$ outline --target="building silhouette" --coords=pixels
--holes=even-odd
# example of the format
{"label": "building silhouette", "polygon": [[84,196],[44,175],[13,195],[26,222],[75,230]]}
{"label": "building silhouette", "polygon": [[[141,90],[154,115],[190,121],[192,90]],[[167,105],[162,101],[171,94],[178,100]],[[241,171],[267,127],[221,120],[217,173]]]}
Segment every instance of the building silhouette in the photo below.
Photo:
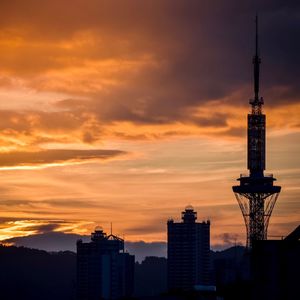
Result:
{"label": "building silhouette", "polygon": [[240,185],[232,187],[244,218],[247,234],[247,246],[251,248],[254,240],[267,240],[267,231],[270,217],[276,201],[282,187],[273,185],[275,179],[272,174],[264,174],[266,158],[265,152],[266,118],[262,111],[262,106],[264,103],[263,97],[259,97],[259,83],[260,65],[261,61],[258,50],[258,22],[256,17],[255,54],[253,58],[254,74],[254,98],[249,101],[251,108],[251,112],[248,116],[248,166],[249,174],[243,175],[242,173],[238,179]]}
{"label": "building silhouette", "polygon": [[187,291],[192,290],[197,286],[205,286],[209,284],[210,258],[210,221],[200,223],[196,223],[197,215],[192,206],[187,206],[182,213],[182,222],[175,223],[172,219],[167,221],[168,239],[168,261],[167,265],[168,279],[168,287],[169,291]]}
{"label": "building silhouette", "polygon": [[77,243],[77,300],[116,299],[123,297],[128,297],[132,295],[134,283],[134,256],[124,252],[124,240],[112,234],[106,235],[100,227],[97,227],[91,235],[91,242],[85,243],[80,240]]}
{"label": "building silhouette", "polygon": [[252,280],[253,284],[252,299],[259,300],[265,300],[267,299],[278,300],[285,299],[283,300],[295,299],[296,295],[299,294],[299,281],[300,259],[300,224],[295,230],[286,237],[280,240],[255,241],[253,244],[252,253]]}

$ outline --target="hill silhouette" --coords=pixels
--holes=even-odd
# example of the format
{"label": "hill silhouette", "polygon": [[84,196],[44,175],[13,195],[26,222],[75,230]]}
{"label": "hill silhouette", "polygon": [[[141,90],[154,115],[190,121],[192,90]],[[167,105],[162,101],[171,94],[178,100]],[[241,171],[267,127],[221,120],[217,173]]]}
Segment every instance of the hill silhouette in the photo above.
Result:
{"label": "hill silhouette", "polygon": [[[76,251],[76,241],[80,239],[84,242],[90,242],[90,236],[60,232],[55,232],[51,231],[27,236],[16,237],[5,240],[4,242],[8,244],[12,244],[16,246],[20,246],[38,249],[52,252],[53,251]],[[161,257],[166,257],[167,253],[167,246],[166,242],[151,242],[137,241],[133,242],[129,241],[125,241],[125,249],[130,253],[134,255],[136,260],[140,262],[147,256],[151,255]]]}
{"label": "hill silhouette", "polygon": [[[70,251],[52,252],[22,247],[0,245],[0,264],[1,268],[0,277],[0,283],[1,299],[44,300],[71,300],[76,299],[76,253]],[[148,256],[140,263],[136,261],[135,268],[135,297],[151,297],[166,292],[167,286],[167,259],[163,257]],[[243,261],[244,247],[237,246],[221,251],[211,251],[212,267],[212,282],[217,284],[224,290],[228,284],[233,283],[229,280],[236,280],[236,265]],[[227,276],[231,274],[230,278]]]}
{"label": "hill silhouette", "polygon": [[0,281],[1,299],[12,299],[33,300],[37,299],[50,300],[54,299],[58,300],[62,299],[67,300],[75,299],[76,267],[76,254],[72,252],[63,252],[49,253],[45,251],[20,247],[9,246],[11,247],[0,246],[0,264],[1,268],[0,277]]}

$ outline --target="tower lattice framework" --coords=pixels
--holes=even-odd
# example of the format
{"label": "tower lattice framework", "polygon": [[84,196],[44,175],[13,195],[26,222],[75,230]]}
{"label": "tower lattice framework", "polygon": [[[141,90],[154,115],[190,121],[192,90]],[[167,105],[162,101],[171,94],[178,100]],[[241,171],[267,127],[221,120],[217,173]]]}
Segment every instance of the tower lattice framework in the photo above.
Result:
{"label": "tower lattice framework", "polygon": [[251,108],[251,112],[248,116],[248,166],[249,174],[245,175],[241,174],[237,180],[240,182],[240,185],[232,187],[244,218],[247,234],[247,247],[252,247],[253,241],[258,240],[263,240],[267,239],[267,233],[269,221],[275,204],[282,187],[273,185],[275,180],[272,174],[264,174],[265,164],[266,117],[261,110],[264,103],[263,97],[259,97],[259,76],[261,59],[258,52],[258,21],[256,15],[255,54],[253,58],[254,74],[254,98],[249,101]]}

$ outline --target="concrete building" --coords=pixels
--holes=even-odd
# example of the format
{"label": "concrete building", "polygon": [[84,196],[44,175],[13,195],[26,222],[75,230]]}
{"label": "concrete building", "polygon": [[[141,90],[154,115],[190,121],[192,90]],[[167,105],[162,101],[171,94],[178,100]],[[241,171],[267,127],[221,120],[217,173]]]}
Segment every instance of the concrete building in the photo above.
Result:
{"label": "concrete building", "polygon": [[283,300],[296,299],[299,294],[300,251],[300,224],[294,231],[285,238],[281,240],[273,240],[255,241],[253,245],[252,258],[252,264],[253,288],[252,299],[259,300]]}
{"label": "concrete building", "polygon": [[172,219],[167,222],[168,232],[168,287],[169,291],[186,291],[193,290],[197,286],[207,286],[209,283],[210,259],[210,221],[199,223],[196,222],[197,214],[191,206],[187,206],[182,213],[182,222],[176,223]]}
{"label": "concrete building", "polygon": [[77,300],[112,299],[117,299],[123,297],[128,297],[132,295],[134,283],[134,256],[124,252],[124,240],[112,234],[107,236],[100,227],[97,227],[91,236],[91,242],[87,243],[83,243],[80,239],[77,243]]}

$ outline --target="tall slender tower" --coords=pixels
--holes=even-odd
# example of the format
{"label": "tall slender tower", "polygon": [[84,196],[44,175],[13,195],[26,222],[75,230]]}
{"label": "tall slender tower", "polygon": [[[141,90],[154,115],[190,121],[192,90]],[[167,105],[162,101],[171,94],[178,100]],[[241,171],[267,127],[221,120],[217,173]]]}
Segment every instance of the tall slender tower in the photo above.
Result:
{"label": "tall slender tower", "polygon": [[259,56],[258,41],[258,20],[256,15],[255,50],[255,54],[253,58],[254,74],[254,98],[249,101],[251,108],[251,112],[248,116],[248,166],[249,174],[245,175],[241,174],[237,180],[240,182],[240,185],[232,187],[244,218],[247,234],[247,247],[251,248],[254,240],[263,240],[267,239],[267,231],[270,217],[274,206],[282,187],[273,185],[275,179],[272,174],[264,174],[266,157],[265,148],[266,117],[261,110],[264,103],[263,97],[259,97],[259,77],[261,60]]}

